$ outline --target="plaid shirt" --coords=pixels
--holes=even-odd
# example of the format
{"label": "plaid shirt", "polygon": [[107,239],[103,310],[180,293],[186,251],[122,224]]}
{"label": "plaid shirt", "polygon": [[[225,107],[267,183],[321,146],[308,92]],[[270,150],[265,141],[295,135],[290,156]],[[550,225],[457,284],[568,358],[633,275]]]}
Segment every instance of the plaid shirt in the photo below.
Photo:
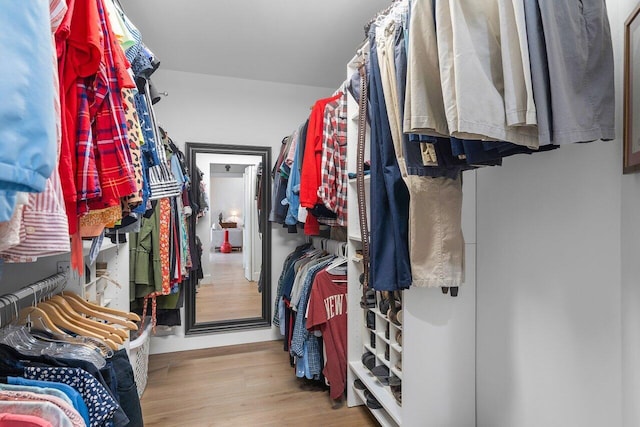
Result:
{"label": "plaid shirt", "polygon": [[[115,57],[113,36],[101,0],[96,0],[102,28],[104,53],[98,71],[93,81],[93,85],[86,93],[89,104],[89,116],[92,120],[90,132],[86,130],[86,118],[79,128],[85,137],[86,149],[78,151],[78,173],[83,184],[92,181],[94,170],[93,160],[100,178],[99,197],[95,197],[89,202],[90,209],[100,209],[117,205],[122,197],[135,193],[136,189],[134,169],[128,144],[126,121],[123,105],[122,86],[118,73],[123,72],[119,68]],[[96,195],[95,189],[88,187],[79,187],[79,194]],[[91,149],[94,151],[95,159],[88,154]]]}
{"label": "plaid shirt", "polygon": [[318,190],[318,195],[326,207],[337,214],[337,219],[330,224],[324,219],[319,219],[320,222],[331,225],[347,226],[347,186],[348,180],[346,147],[347,139],[347,100],[345,91],[340,98],[326,105],[324,116],[323,147],[321,169],[321,184]]}
{"label": "plaid shirt", "polygon": [[313,376],[319,374],[322,368],[320,349],[318,339],[314,334],[309,332],[306,327],[306,318],[305,314],[315,275],[329,264],[332,260],[328,260],[311,268],[307,274],[303,286],[294,326],[290,352],[291,354],[302,358],[304,354],[304,346],[306,342],[307,351],[306,355],[310,372]]}
{"label": "plaid shirt", "polygon": [[[91,118],[89,98],[92,77],[90,78],[79,78],[76,84],[78,108],[76,138],[76,154],[77,158],[76,181],[76,185],[78,201],[84,201],[100,197],[101,191],[98,171],[94,151],[94,145],[91,122]],[[86,205],[84,209],[80,209],[86,214]]]}

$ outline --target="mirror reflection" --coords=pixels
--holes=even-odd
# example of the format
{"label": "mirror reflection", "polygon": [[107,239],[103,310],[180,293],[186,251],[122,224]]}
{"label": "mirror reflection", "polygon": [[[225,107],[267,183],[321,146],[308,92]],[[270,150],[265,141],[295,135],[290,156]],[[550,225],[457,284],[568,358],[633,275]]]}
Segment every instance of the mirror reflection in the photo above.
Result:
{"label": "mirror reflection", "polygon": [[196,229],[196,233],[203,247],[202,263],[203,267],[203,277],[198,284],[196,292],[196,323],[244,318],[259,317],[261,313],[261,297],[258,287],[262,255],[256,202],[257,192],[257,172],[262,157],[256,156],[198,153],[196,157],[196,163],[203,176],[202,183],[209,201],[209,208],[203,218],[199,219]]}
{"label": "mirror reflection", "polygon": [[201,255],[201,271],[198,276],[190,279],[185,307],[186,329],[187,334],[223,330],[268,326],[270,322],[270,282],[261,278],[269,278],[269,259],[270,235],[266,215],[269,191],[261,191],[261,186],[268,186],[268,173],[265,180],[262,167],[270,164],[270,147],[258,147],[187,143],[186,149],[192,178],[192,191],[196,193],[201,205],[206,207],[197,218],[192,218],[191,230]]}

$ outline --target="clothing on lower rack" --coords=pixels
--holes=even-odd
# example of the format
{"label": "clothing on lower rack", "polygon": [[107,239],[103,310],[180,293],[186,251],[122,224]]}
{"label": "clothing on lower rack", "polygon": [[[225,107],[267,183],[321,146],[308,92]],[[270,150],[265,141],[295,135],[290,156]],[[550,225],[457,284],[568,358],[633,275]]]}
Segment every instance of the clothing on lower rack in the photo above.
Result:
{"label": "clothing on lower rack", "polygon": [[[346,382],[346,345],[342,343],[346,338],[346,268],[337,266],[347,261],[344,257],[334,255],[308,245],[303,245],[296,248],[285,260],[279,283],[274,323],[280,326],[280,331],[284,338],[284,350],[288,352],[297,377],[309,380],[324,381],[325,377],[330,383],[332,399],[341,398]],[[329,289],[330,283],[336,284],[337,288]],[[345,368],[339,368],[343,363]],[[338,288],[340,292],[333,292]]]}

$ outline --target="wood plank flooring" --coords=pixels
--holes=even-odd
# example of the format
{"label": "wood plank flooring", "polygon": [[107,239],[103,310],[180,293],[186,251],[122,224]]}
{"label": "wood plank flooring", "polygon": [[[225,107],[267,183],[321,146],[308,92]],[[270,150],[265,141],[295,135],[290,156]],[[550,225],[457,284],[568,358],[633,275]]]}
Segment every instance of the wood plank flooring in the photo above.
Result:
{"label": "wood plank flooring", "polygon": [[261,316],[262,297],[257,288],[257,282],[250,282],[245,278],[242,263],[243,252],[235,252],[227,254],[211,252],[209,256],[209,262],[213,264],[211,269],[212,275],[201,280],[196,297],[196,323],[224,320],[259,317]]}
{"label": "wood plank flooring", "polygon": [[280,341],[268,342],[156,355],[150,355],[147,387],[141,400],[145,427],[274,426],[320,426],[324,427],[361,426],[377,426],[376,422],[366,407],[361,407],[332,409],[327,391],[311,391],[301,387],[302,381],[296,378]]}

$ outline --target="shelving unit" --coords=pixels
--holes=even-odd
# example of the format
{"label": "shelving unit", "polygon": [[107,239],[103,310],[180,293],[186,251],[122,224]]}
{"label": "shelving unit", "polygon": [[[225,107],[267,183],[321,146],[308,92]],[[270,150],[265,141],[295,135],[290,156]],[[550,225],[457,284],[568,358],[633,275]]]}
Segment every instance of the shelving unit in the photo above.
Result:
{"label": "shelving unit", "polygon": [[[395,340],[395,334],[398,329],[395,325],[391,325],[387,317],[376,308],[364,310],[360,305],[362,290],[359,278],[363,270],[362,258],[351,256],[348,266],[349,297],[348,352],[349,367],[348,375],[347,404],[351,406],[366,404],[364,392],[353,387],[354,380],[360,379],[371,393],[381,405],[382,409],[370,409],[373,415],[382,426],[396,426],[402,424],[401,408],[393,395],[389,386],[381,383],[362,362],[362,355],[367,352],[375,354],[375,366],[385,365],[392,373],[402,373],[393,367],[397,364],[401,364],[402,348]],[[350,211],[348,226],[348,253],[353,254],[362,249],[362,239],[360,235],[356,179],[349,179],[348,204]],[[359,103],[349,95],[347,109],[350,120],[347,124],[347,156],[348,172],[356,173],[356,159]],[[359,58],[355,57],[347,66],[348,77],[356,71]],[[371,329],[367,328],[366,317],[368,311],[374,312],[375,327]],[[365,175],[365,198],[370,201],[370,175]],[[365,159],[370,159],[368,145],[365,151]],[[370,219],[370,210],[367,204],[367,215]]]}
{"label": "shelving unit", "polygon": [[106,262],[109,277],[121,285],[121,288],[105,279],[96,276],[96,263],[90,263],[89,255],[91,247],[92,241],[88,240],[83,241],[83,251],[86,276],[83,278],[84,282],[81,287],[81,296],[85,299],[96,303],[103,306],[107,306],[124,311],[129,311],[130,307],[128,286],[129,276],[129,247],[128,242],[116,244],[105,238],[98,252],[96,262]]}

